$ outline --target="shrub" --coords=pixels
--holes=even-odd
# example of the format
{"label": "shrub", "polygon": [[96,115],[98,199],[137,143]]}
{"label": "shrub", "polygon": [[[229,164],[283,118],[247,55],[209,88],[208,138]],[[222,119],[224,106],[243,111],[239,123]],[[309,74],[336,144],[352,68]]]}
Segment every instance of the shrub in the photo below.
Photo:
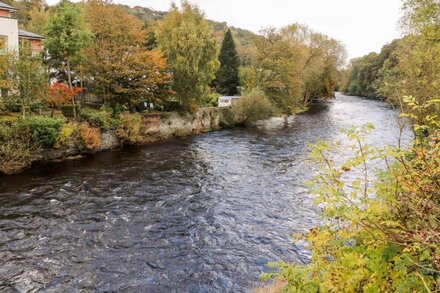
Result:
{"label": "shrub", "polygon": [[125,144],[138,144],[144,142],[144,137],[141,130],[142,129],[141,118],[140,114],[122,113],[119,118],[119,125],[116,132],[118,138]]}
{"label": "shrub", "polygon": [[235,102],[232,107],[232,111],[238,124],[245,125],[249,123],[268,118],[274,113],[274,108],[272,104],[263,91],[258,89],[254,89],[247,93],[240,99]]}
{"label": "shrub", "polygon": [[[66,117],[73,117],[74,115],[73,106],[71,105],[62,105],[61,108],[62,114]],[[79,105],[76,105],[76,111],[79,112],[81,111]]]}
{"label": "shrub", "polygon": [[49,147],[53,146],[57,139],[61,127],[64,123],[63,119],[58,119],[54,118],[39,116],[33,117],[19,120],[16,124],[17,131],[21,133],[25,133],[29,134],[33,142]]}
{"label": "shrub", "polygon": [[[9,112],[16,113],[21,113],[22,111],[22,104],[18,103],[6,103],[5,106],[5,110]],[[31,112],[35,112],[40,109],[44,107],[43,106],[41,103],[33,103],[29,105],[29,108]]]}
{"label": "shrub", "polygon": [[220,118],[219,123],[220,127],[225,128],[229,128],[234,126],[235,124],[234,114],[230,108],[228,107],[222,107],[224,108],[220,108]]}
{"label": "shrub", "polygon": [[99,128],[104,131],[107,131],[113,128],[114,128],[115,122],[113,118],[112,117],[112,113],[103,108],[100,110],[96,110],[89,108],[83,108],[80,112],[80,116],[84,121],[88,122],[91,126]]}
{"label": "shrub", "polygon": [[164,107],[165,111],[171,112],[175,112],[180,111],[181,107],[180,102],[176,100],[169,100],[164,102]]}
{"label": "shrub", "polygon": [[216,93],[210,93],[212,94],[208,94],[202,101],[202,105],[205,107],[216,107],[218,104],[218,99],[220,96],[220,94]]}
{"label": "shrub", "polygon": [[[283,263],[276,264],[280,271],[276,276],[286,282],[284,292],[438,292],[440,288],[440,227],[439,223],[440,207],[440,157],[439,132],[423,140],[416,139],[415,143],[410,150],[387,147],[383,149],[376,149],[364,144],[364,137],[370,126],[365,126],[361,130],[351,129],[344,132],[351,143],[347,148],[354,151],[352,157],[339,166],[332,159],[332,153],[335,148],[341,147],[341,142],[330,143],[320,142],[314,148],[310,157],[324,167],[310,185],[328,221],[324,226],[314,228],[305,236],[297,235],[299,239],[306,240],[312,252],[311,262],[308,266]],[[379,159],[383,160],[386,170],[379,172],[375,178],[370,177]],[[347,171],[362,175],[350,180]],[[436,129],[440,128],[440,123],[437,119]]]}
{"label": "shrub", "polygon": [[79,135],[81,142],[81,146],[86,149],[91,151],[99,148],[101,144],[101,134],[99,129],[97,128],[91,127],[86,123],[81,123],[79,127]]}
{"label": "shrub", "polygon": [[67,123],[69,124],[64,124],[61,128],[58,135],[57,140],[54,146],[55,148],[59,148],[63,147],[67,148],[71,148],[75,147],[76,143],[78,128],[77,124],[73,123]]}
{"label": "shrub", "polygon": [[16,113],[20,113],[22,109],[22,108],[21,104],[17,103],[6,103],[5,106],[6,111]]}
{"label": "shrub", "polygon": [[29,136],[21,135],[15,132],[13,128],[1,124],[0,129],[0,172],[7,174],[10,174],[18,172],[24,169],[30,165],[37,157],[39,149],[37,145],[33,143]]}

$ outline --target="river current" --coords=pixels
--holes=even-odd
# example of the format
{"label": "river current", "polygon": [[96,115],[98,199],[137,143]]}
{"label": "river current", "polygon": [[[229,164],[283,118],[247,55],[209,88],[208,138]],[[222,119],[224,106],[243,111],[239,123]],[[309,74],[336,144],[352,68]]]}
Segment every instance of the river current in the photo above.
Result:
{"label": "river current", "polygon": [[[319,211],[303,184],[317,171],[306,159],[309,150],[308,143],[341,138],[339,129],[371,122],[377,129],[368,136],[368,142],[376,146],[396,144],[398,140],[397,112],[383,102],[338,94],[331,102],[314,104],[309,112],[288,119],[274,118],[250,127],[219,131],[134,149],[102,153],[81,159],[55,163],[41,164],[22,174],[0,177],[0,292],[248,292],[259,283],[259,274],[270,271],[266,264],[271,261],[306,262],[310,256],[308,251],[291,240],[290,234],[306,231],[320,222]],[[408,142],[411,138],[411,130],[405,129],[403,136]]]}

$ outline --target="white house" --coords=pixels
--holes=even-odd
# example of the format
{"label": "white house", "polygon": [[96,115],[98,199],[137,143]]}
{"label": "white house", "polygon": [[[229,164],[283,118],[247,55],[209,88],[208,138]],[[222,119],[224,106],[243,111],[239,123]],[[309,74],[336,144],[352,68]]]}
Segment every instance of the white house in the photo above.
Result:
{"label": "white house", "polygon": [[18,22],[14,15],[17,11],[17,9],[11,6],[0,1],[0,54],[4,54],[6,51],[10,51],[17,50],[20,42],[26,41],[30,42],[32,50],[36,53],[42,51],[42,41],[43,37],[39,35],[19,29],[18,26]]}
{"label": "white house", "polygon": [[218,107],[227,107],[232,106],[235,101],[241,98],[241,96],[220,96],[218,99]]}

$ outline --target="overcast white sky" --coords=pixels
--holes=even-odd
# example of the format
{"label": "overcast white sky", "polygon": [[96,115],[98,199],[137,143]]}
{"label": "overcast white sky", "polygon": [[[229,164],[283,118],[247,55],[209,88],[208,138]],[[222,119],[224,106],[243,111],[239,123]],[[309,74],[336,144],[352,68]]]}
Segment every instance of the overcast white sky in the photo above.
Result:
{"label": "overcast white sky", "polygon": [[[189,2],[196,3],[206,14],[207,18],[218,21],[225,21],[230,25],[251,30],[257,33],[261,28],[272,27],[281,27],[296,22],[309,25],[314,30],[326,34],[343,42],[347,49],[349,58],[358,57],[373,51],[379,51],[384,44],[400,36],[398,22],[401,15],[401,0],[193,0]],[[169,10],[171,0],[113,0],[117,3],[133,6],[137,5],[164,11]],[[49,4],[55,4],[58,0],[48,0]]]}

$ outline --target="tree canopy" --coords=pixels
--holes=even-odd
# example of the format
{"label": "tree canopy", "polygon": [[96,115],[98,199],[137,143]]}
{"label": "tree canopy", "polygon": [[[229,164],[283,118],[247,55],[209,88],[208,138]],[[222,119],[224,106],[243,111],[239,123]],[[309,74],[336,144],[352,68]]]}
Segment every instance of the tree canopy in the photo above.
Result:
{"label": "tree canopy", "polygon": [[170,95],[170,76],[167,71],[166,62],[159,50],[149,50],[144,46],[147,35],[142,22],[127,13],[120,7],[116,5],[94,0],[87,3],[85,7],[86,18],[95,37],[93,41],[83,51],[87,61],[84,65],[85,74],[95,92],[111,103],[133,106],[142,101],[158,102]]}
{"label": "tree canopy", "polygon": [[261,87],[276,106],[284,113],[292,113],[296,107],[307,106],[311,98],[327,98],[331,97],[336,86],[339,68],[343,65],[345,58],[345,50],[341,43],[324,35],[316,33],[302,25],[294,24],[280,29],[267,29],[262,31],[262,35],[255,40],[257,52],[254,62],[242,69],[240,78],[245,89],[256,86]]}
{"label": "tree canopy", "polygon": [[216,79],[215,83],[216,85],[217,91],[221,94],[232,96],[236,95],[238,93],[239,81],[239,70],[240,62],[233,36],[229,28],[225,35],[222,44],[219,57],[220,67],[216,74]]}
{"label": "tree canopy", "polygon": [[173,76],[173,88],[180,103],[183,108],[192,111],[202,100],[208,94],[209,86],[215,77],[215,73],[219,65],[218,56],[218,46],[210,28],[202,13],[197,6],[192,5],[186,1],[182,1],[180,10],[174,3],[164,20],[160,23],[156,33],[159,46],[165,55]]}
{"label": "tree canopy", "polygon": [[[88,43],[91,39],[92,35],[86,23],[80,10],[73,4],[67,0],[63,0],[56,9],[49,19],[45,31],[46,37],[44,41],[44,45],[51,59],[55,61],[66,73],[69,87],[72,87],[72,72],[73,62],[81,57],[80,55],[81,51]],[[72,96],[73,114],[76,119],[76,109],[74,99]]]}

